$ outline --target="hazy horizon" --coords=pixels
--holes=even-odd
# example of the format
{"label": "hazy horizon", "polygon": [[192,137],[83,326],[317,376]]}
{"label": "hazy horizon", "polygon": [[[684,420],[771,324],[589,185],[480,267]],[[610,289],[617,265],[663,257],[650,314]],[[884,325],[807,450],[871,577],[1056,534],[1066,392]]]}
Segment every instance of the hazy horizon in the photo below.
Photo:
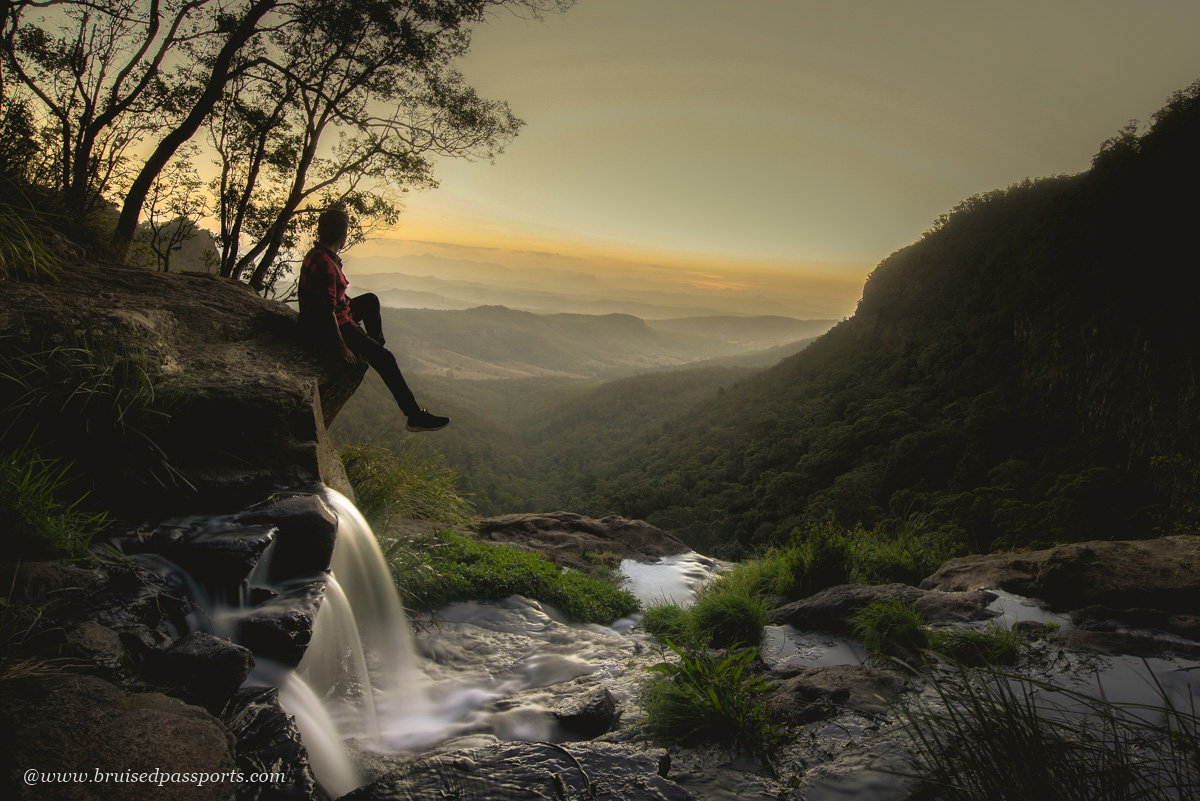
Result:
{"label": "hazy horizon", "polygon": [[876,0],[836,5],[794,0],[760,0],[735,6],[722,0],[697,0],[684,10],[666,0],[581,0],[569,12],[532,22],[500,13],[478,28],[461,72],[483,96],[507,101],[527,125],[495,163],[447,160],[438,165],[439,188],[409,195],[398,226],[347,254],[348,272],[378,272],[381,258],[423,254],[524,268],[538,267],[630,281],[673,283],[685,291],[710,287],[800,299],[836,318],[852,314],[866,277],[887,255],[917,240],[938,216],[970,196],[1036,177],[1085,171],[1102,143],[1134,117],[1145,122],[1171,95],[1200,77],[1193,32],[1200,28],[1200,4],[1175,0],[1135,5],[1112,0],[967,4],[944,0],[899,4]]}

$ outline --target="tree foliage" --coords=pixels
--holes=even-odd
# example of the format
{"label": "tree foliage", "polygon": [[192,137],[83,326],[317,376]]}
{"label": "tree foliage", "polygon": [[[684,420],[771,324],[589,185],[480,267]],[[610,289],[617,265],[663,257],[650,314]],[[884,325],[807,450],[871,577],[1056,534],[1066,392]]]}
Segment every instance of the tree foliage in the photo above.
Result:
{"label": "tree foliage", "polygon": [[148,201],[153,201],[163,173],[202,129],[217,158],[218,174],[212,184],[221,231],[221,274],[246,278],[259,290],[275,282],[307,221],[307,208],[340,202],[366,229],[395,222],[401,193],[434,184],[432,162],[435,157],[491,158],[502,150],[521,125],[504,102],[481,99],[451,64],[470,46],[472,28],[501,9],[532,16],[568,7],[574,0],[84,0],[60,2],[6,2],[2,29],[5,97],[26,104],[36,122],[46,158],[39,177],[63,195],[66,207],[80,220],[108,200],[119,201],[120,215],[112,237],[118,253],[125,253]]}

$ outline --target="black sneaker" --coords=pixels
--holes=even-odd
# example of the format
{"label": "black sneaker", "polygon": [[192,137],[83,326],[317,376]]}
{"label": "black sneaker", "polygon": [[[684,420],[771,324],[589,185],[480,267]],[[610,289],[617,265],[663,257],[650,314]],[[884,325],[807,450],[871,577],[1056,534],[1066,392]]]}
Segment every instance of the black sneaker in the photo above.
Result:
{"label": "black sneaker", "polygon": [[446,427],[450,423],[450,418],[434,415],[421,408],[418,412],[408,417],[406,428],[409,432],[421,432],[436,431]]}

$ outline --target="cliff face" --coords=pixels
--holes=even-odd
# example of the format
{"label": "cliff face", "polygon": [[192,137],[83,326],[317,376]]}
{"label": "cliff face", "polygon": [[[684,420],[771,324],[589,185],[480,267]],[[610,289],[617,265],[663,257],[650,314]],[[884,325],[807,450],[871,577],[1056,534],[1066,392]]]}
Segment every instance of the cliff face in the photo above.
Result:
{"label": "cliff face", "polygon": [[[145,488],[153,489],[154,499],[172,503],[196,490],[267,489],[307,485],[319,480],[343,489],[345,481],[325,429],[360,381],[362,372],[320,360],[299,343],[296,313],[284,304],[260,298],[240,283],[208,275],[166,274],[116,266],[75,263],[66,267],[56,282],[5,283],[0,309],[0,335],[5,343],[5,380],[0,383],[0,397],[11,419],[42,449],[76,460],[78,471],[94,473],[95,489],[110,503],[146,503]],[[104,450],[133,447],[157,469],[120,474],[119,455]],[[155,478],[132,497],[147,472]]]}

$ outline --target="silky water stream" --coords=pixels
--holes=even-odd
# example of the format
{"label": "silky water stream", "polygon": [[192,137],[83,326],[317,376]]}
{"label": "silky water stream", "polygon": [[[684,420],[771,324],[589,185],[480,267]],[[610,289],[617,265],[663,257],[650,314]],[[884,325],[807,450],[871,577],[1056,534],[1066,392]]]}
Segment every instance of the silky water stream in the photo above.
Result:
{"label": "silky water stream", "polygon": [[[318,781],[333,798],[350,791],[364,782],[347,753],[346,741],[354,741],[356,751],[398,754],[508,740],[565,741],[574,736],[559,725],[553,709],[565,696],[594,687],[609,687],[621,701],[628,700],[644,674],[642,666],[658,660],[644,635],[630,635],[640,617],[625,618],[608,626],[571,624],[553,609],[517,595],[498,602],[459,602],[443,608],[415,638],[390,572],[369,525],[346,497],[327,489],[325,499],[339,519],[329,578],[307,650],[294,671],[261,659],[248,683],[280,687],[280,705],[295,718]],[[714,576],[718,564],[696,554],[682,554],[649,565],[626,560],[627,587],[644,602],[658,597],[689,603],[700,585]],[[255,573],[269,573],[269,550]]]}

